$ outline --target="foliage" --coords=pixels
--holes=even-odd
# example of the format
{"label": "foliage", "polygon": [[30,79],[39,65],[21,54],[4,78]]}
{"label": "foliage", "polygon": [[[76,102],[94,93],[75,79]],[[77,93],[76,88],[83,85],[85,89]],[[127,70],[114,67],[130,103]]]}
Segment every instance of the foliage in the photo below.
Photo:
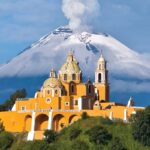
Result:
{"label": "foliage", "polygon": [[87,112],[83,112],[81,115],[81,118],[84,120],[90,117],[88,116]]}
{"label": "foliage", "polygon": [[12,134],[7,132],[1,132],[0,135],[0,149],[2,150],[6,150],[11,147],[12,143],[13,145],[14,138]]}
{"label": "foliage", "polygon": [[100,117],[100,120],[102,124],[109,125],[113,124],[113,121],[108,118],[106,118]]}
{"label": "foliage", "polygon": [[10,109],[11,109],[15,102],[17,98],[25,98],[27,95],[27,93],[25,89],[21,89],[16,91],[12,94],[11,93],[9,100],[6,100],[4,104],[0,105],[0,111],[6,111]]}
{"label": "foliage", "polygon": [[49,149],[49,146],[46,141],[30,141],[26,142],[22,142],[20,145],[19,144],[17,148],[16,146],[14,150],[45,150]]}
{"label": "foliage", "polygon": [[[116,122],[110,123],[108,119],[103,118],[99,117],[90,117],[85,120],[80,119],[74,123],[67,127],[62,130],[61,132],[57,133],[57,137],[54,142],[50,143],[47,142],[46,139],[42,141],[32,141],[28,142],[24,141],[27,139],[27,134],[21,134],[23,133],[15,134],[14,134],[16,141],[15,139],[10,149],[11,150],[62,150],[72,150],[81,149],[98,150],[115,150],[119,149],[119,150],[123,149],[132,150],[149,150],[149,147],[147,147],[143,145],[132,137],[132,124],[130,123],[128,124],[120,122]],[[107,141],[108,144],[95,144],[95,142],[91,140],[89,134],[87,133],[95,127],[96,126],[101,127],[102,125],[102,129],[103,129],[113,137],[112,140],[106,140],[106,135],[107,134],[100,134],[105,136],[100,136],[103,140]],[[70,134],[72,130],[77,129],[78,127],[81,131],[81,133],[75,138],[71,140],[70,139]],[[100,131],[96,129],[95,133],[100,133]],[[99,141],[94,140],[97,142]]]}
{"label": "foliage", "polygon": [[112,135],[107,131],[108,130],[101,126],[95,126],[93,127],[89,130],[88,129],[87,133],[89,136],[90,141],[96,143],[97,144],[101,144],[105,145],[106,144],[112,139]]}
{"label": "foliage", "polygon": [[45,130],[44,134],[45,138],[45,140],[49,143],[51,143],[55,141],[57,136],[57,133],[55,131],[51,130]]}
{"label": "foliage", "polygon": [[76,139],[80,134],[82,131],[81,129],[77,128],[72,128],[70,131],[70,135],[69,136],[70,140]]}
{"label": "foliage", "polygon": [[88,143],[84,142],[86,141],[80,140],[75,140],[72,144],[71,150],[89,150],[89,146]]}
{"label": "foliage", "polygon": [[150,146],[150,106],[148,107],[143,111],[138,111],[134,116],[132,120],[133,120],[133,135],[136,140],[140,141],[143,145]]}
{"label": "foliage", "polygon": [[110,148],[110,150],[127,150],[121,141],[120,138],[116,137],[112,140]]}
{"label": "foliage", "polygon": [[5,129],[5,128],[1,119],[0,120],[0,133],[4,131]]}

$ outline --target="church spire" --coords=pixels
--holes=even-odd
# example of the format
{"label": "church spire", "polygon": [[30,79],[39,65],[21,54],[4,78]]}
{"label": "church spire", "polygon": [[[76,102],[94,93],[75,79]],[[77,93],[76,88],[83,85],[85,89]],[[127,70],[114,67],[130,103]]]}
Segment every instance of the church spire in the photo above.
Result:
{"label": "church spire", "polygon": [[107,63],[104,57],[103,58],[102,50],[101,53],[99,60],[98,58],[97,66],[95,74],[95,82],[98,83],[107,83],[107,72],[108,74],[106,63]]}
{"label": "church spire", "polygon": [[98,62],[106,62],[105,58],[103,56],[103,51],[101,50],[100,58],[99,58]]}

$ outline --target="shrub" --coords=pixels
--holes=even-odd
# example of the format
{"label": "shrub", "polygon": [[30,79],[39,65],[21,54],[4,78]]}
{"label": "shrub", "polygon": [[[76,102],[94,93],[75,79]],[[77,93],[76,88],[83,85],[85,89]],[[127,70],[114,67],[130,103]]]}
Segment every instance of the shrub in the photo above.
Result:
{"label": "shrub", "polygon": [[45,130],[44,134],[45,138],[45,140],[49,143],[51,143],[55,141],[57,136],[57,133],[55,131],[51,130]]}
{"label": "shrub", "polygon": [[72,128],[70,131],[70,136],[69,134],[70,140],[72,140],[78,137],[82,131],[81,129],[76,128]]}
{"label": "shrub", "polygon": [[12,134],[7,132],[1,132],[0,135],[0,149],[2,150],[6,150],[11,147],[12,144],[14,140],[14,138]]}
{"label": "shrub", "polygon": [[133,119],[133,135],[136,140],[140,141],[143,145],[148,146],[150,146],[150,107],[148,107],[143,111],[141,111],[137,112]]}
{"label": "shrub", "polygon": [[71,142],[66,139],[67,140],[61,139],[59,141],[49,144],[49,150],[72,150],[72,142]]}
{"label": "shrub", "polygon": [[90,117],[88,116],[87,112],[83,112],[81,116],[82,119],[84,120]]}
{"label": "shrub", "polygon": [[79,140],[75,140],[72,144],[71,148],[72,146],[71,150],[89,150],[89,146],[88,143],[84,142],[86,141]]}
{"label": "shrub", "polygon": [[110,146],[110,150],[127,150],[121,141],[120,138],[116,137],[112,140],[112,142]]}
{"label": "shrub", "polygon": [[108,143],[108,141],[110,141],[112,137],[112,136],[104,127],[100,126],[94,126],[94,127],[87,131],[87,133],[89,136],[90,141],[95,143],[98,144],[103,144],[104,145]]}
{"label": "shrub", "polygon": [[[50,144],[49,146],[49,150],[58,150],[58,146],[57,144]],[[60,148],[60,144],[59,146]],[[62,149],[59,149],[60,150]]]}
{"label": "shrub", "polygon": [[106,118],[100,117],[100,121],[102,125],[103,124],[109,125],[113,124],[113,121],[108,118]]}
{"label": "shrub", "polygon": [[0,133],[5,130],[5,128],[1,119],[0,120]]}
{"label": "shrub", "polygon": [[30,141],[26,142],[23,142],[18,145],[19,146],[14,148],[17,150],[45,150],[49,149],[49,144],[45,141]]}

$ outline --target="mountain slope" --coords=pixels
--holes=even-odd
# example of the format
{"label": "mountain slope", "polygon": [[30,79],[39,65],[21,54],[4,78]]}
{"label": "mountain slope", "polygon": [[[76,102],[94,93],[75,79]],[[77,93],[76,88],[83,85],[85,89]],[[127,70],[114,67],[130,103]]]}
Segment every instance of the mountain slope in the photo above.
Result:
{"label": "mountain slope", "polygon": [[47,74],[52,66],[58,70],[64,62],[66,58],[67,54],[69,50],[73,50],[77,59],[80,63],[81,68],[86,75],[93,77],[97,61],[100,55],[100,50],[103,50],[104,55],[108,61],[108,65],[111,73],[118,76],[122,76],[135,77],[139,79],[143,78],[145,79],[149,79],[150,68],[148,64],[149,64],[141,55],[130,49],[109,35],[100,33],[98,34],[92,34],[85,32],[79,33],[75,33],[69,29],[64,27],[60,27],[53,32],[43,37],[37,42],[33,44],[27,49],[25,50],[6,64],[0,67],[0,77],[9,76],[7,77],[18,76],[36,76],[40,75]]}
{"label": "mountain slope", "polygon": [[120,42],[111,36],[107,34],[103,33],[90,33],[84,32],[78,33],[74,32],[68,28],[64,27],[60,27],[47,35],[43,37],[38,41],[34,43],[11,60],[6,64],[0,66],[0,100],[1,102],[7,98],[8,98],[11,93],[17,89],[26,88],[28,92],[28,96],[34,97],[33,96],[36,90],[40,89],[44,81],[48,76],[50,69],[53,68],[58,71],[63,63],[66,61],[67,54],[70,50],[74,51],[76,57],[80,64],[80,66],[83,72],[84,80],[89,77],[94,81],[94,75],[97,61],[100,55],[101,51],[108,62],[109,75],[110,79],[111,99],[113,101],[122,102],[127,103],[128,98],[132,95],[136,98],[136,104],[144,106],[149,105],[150,89],[150,70],[149,55],[143,55],[134,51],[130,49]]}

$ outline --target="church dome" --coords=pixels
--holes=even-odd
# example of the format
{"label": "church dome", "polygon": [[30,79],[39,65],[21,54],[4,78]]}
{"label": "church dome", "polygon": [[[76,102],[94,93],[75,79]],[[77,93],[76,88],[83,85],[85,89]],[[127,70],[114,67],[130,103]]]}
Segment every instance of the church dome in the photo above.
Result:
{"label": "church dome", "polygon": [[68,55],[66,63],[62,65],[62,66],[60,70],[61,73],[64,74],[74,74],[82,72],[81,71],[79,67],[79,64],[78,63],[71,52],[68,54]]}
{"label": "church dome", "polygon": [[52,69],[50,73],[50,77],[46,80],[44,81],[43,88],[49,87],[52,88],[61,88],[62,86],[61,82],[56,76],[56,74],[54,70]]}

